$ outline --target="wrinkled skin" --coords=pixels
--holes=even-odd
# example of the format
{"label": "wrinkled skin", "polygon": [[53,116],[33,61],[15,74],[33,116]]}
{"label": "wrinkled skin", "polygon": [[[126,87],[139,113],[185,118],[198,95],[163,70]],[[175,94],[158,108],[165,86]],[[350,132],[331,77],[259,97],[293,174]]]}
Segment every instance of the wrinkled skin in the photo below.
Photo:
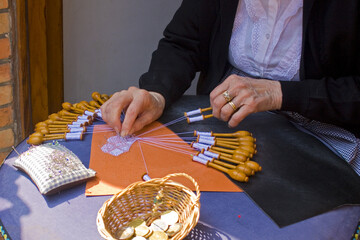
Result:
{"label": "wrinkled skin", "polygon": [[[127,90],[124,90],[117,92],[107,101],[101,106],[101,109],[103,120],[119,134],[124,137],[137,131],[159,118],[163,113],[165,105],[165,99],[161,94],[144,90],[135,87],[131,87]],[[121,124],[120,117],[123,110],[126,112],[124,121]]]}
{"label": "wrinkled skin", "polygon": [[[280,82],[271,80],[259,79],[255,79],[234,75],[230,75],[227,79],[215,88],[210,94],[210,102],[213,109],[213,115],[217,118],[228,122],[229,127],[235,127],[246,117],[252,113],[260,112],[262,111],[277,110],[281,108],[282,100],[282,94]],[[232,101],[237,109],[236,111],[229,105],[222,94],[227,90],[232,98]]]}
{"label": "wrinkled skin", "polygon": [[[246,117],[252,113],[273,110],[277,110],[281,108],[282,100],[282,95],[280,83],[276,81],[261,79],[253,79],[245,77],[241,77],[236,75],[232,75],[214,89],[210,94],[210,102],[213,109],[213,116],[222,120],[228,122],[229,127],[235,127]],[[101,107],[102,116],[104,121],[122,136],[126,136],[135,132],[159,118],[163,113],[165,105],[165,98],[160,94],[155,92],[151,92],[131,86],[128,90],[124,90],[116,93],[106,102]],[[223,92],[227,90],[232,97],[232,101],[237,108],[235,111],[224,98]],[[123,123],[120,122],[120,117],[123,109],[126,113]]]}

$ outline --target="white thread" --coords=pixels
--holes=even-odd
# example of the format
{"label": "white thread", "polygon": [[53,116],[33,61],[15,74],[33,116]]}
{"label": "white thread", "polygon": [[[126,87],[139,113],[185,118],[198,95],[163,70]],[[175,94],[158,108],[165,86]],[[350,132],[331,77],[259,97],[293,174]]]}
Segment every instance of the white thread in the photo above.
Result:
{"label": "white thread", "polygon": [[81,140],[82,138],[82,133],[66,133],[65,138],[67,140]]}
{"label": "white thread", "polygon": [[201,143],[210,145],[214,145],[215,143],[215,141],[214,140],[210,140],[199,138],[198,142]]}
{"label": "white thread", "polygon": [[205,132],[195,131],[195,135],[198,136],[212,136],[212,132]]}
{"label": "white thread", "polygon": [[152,180],[151,179],[148,174],[144,174],[142,178],[145,182],[146,181]]}
{"label": "white thread", "polygon": [[215,140],[215,137],[209,136],[201,136],[200,134],[199,139],[207,140],[211,140],[209,141],[214,140]]}
{"label": "white thread", "polygon": [[220,155],[219,154],[208,151],[205,150],[204,152],[204,156],[205,155],[218,159]]}
{"label": "white thread", "polygon": [[188,119],[189,124],[190,123],[204,120],[204,116],[202,115],[200,116],[189,118]]}
{"label": "white thread", "polygon": [[89,120],[87,119],[79,119],[75,122],[78,123],[88,123],[89,125]]}
{"label": "white thread", "polygon": [[72,122],[72,124],[70,124],[69,123],[68,128],[72,128],[76,127],[77,128],[82,126],[84,124],[82,123],[76,122]]}
{"label": "white thread", "polygon": [[81,134],[84,130],[84,128],[82,127],[72,127],[74,128],[70,128],[70,133],[72,133],[81,132]]}
{"label": "white thread", "polygon": [[87,110],[85,110],[84,114],[88,116],[94,117],[95,113],[91,112]]}
{"label": "white thread", "polygon": [[201,114],[201,109],[200,108],[198,109],[187,112],[186,111],[184,115],[187,116],[191,116],[197,114]]}
{"label": "white thread", "polygon": [[201,149],[207,150],[211,147],[208,145],[203,144],[195,142],[192,144],[192,147],[198,150],[203,150]]}
{"label": "white thread", "polygon": [[213,158],[205,155],[201,153],[200,152],[197,156],[205,160],[211,161]]}
{"label": "white thread", "polygon": [[201,158],[197,156],[193,156],[192,160],[196,162],[198,162],[204,165],[208,165],[207,164],[208,161]]}
{"label": "white thread", "polygon": [[80,115],[82,116],[78,116],[77,119],[78,120],[88,120],[92,117],[91,116],[85,115]]}

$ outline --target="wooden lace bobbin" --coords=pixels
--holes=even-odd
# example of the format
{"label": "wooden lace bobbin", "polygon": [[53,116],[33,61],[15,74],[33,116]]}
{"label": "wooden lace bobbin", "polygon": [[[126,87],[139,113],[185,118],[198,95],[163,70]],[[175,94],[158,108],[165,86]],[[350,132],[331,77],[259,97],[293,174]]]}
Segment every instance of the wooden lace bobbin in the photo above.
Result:
{"label": "wooden lace bobbin", "polygon": [[56,120],[48,119],[52,121],[47,121],[48,125],[64,125],[71,124],[75,121],[73,120]]}
{"label": "wooden lace bobbin", "polygon": [[250,159],[243,156],[244,155],[239,155],[235,154],[233,155],[220,152],[216,151],[217,150],[210,149],[209,152],[219,153],[219,157],[218,159],[222,160],[239,165],[244,165],[252,169],[256,172],[260,171],[262,170],[261,166],[257,163],[253,161],[249,160]]}
{"label": "wooden lace bobbin", "polygon": [[79,127],[87,126],[92,124],[92,120],[88,120],[87,118],[85,119],[68,120],[62,121],[54,121],[50,119],[48,119],[44,122],[46,122],[48,126],[66,128],[71,125]]}
{"label": "wooden lace bobbin", "polygon": [[42,127],[36,127],[34,130],[34,131],[42,134],[43,135],[51,133],[50,132],[48,128],[49,127],[40,126]]}
{"label": "wooden lace bobbin", "polygon": [[97,102],[93,100],[89,101],[89,104],[97,109],[101,107],[101,105]]}
{"label": "wooden lace bobbin", "polygon": [[238,132],[230,133],[213,133],[212,136],[219,137],[239,137],[248,136],[252,136],[252,134],[250,132],[246,131],[236,131]]}
{"label": "wooden lace bobbin", "polygon": [[80,101],[82,102],[78,102],[87,108],[91,110],[88,111],[92,110],[94,110],[90,112],[95,112],[96,109],[99,109],[95,107],[90,105],[89,103],[85,101]]}
{"label": "wooden lace bobbin", "polygon": [[79,114],[84,114],[84,112],[85,110],[74,107],[71,103],[67,102],[64,102],[62,105],[63,109],[65,109],[65,110]]}
{"label": "wooden lace bobbin", "polygon": [[241,149],[246,151],[253,155],[254,153],[255,155],[257,151],[256,150],[254,147],[246,145],[234,145],[230,142],[220,141],[216,140],[215,143],[216,146],[224,147],[232,149]]}
{"label": "wooden lace bobbin", "polygon": [[215,139],[216,141],[224,143],[229,144],[236,146],[249,146],[254,149],[256,149],[256,144],[254,142],[250,141],[230,141]]}
{"label": "wooden lace bobbin", "polygon": [[46,124],[43,120],[42,122],[39,122],[35,124],[35,128],[38,127],[45,126],[46,128],[47,124],[47,122]]}
{"label": "wooden lace bobbin", "polygon": [[80,109],[84,110],[84,112],[85,114],[85,111],[89,111],[95,113],[95,109],[87,107],[88,106],[81,102],[79,103],[73,104],[74,107]]}
{"label": "wooden lace bobbin", "polygon": [[212,131],[208,132],[204,132],[198,131],[195,130],[194,132],[194,136],[212,136],[213,132]]}
{"label": "wooden lace bobbin", "polygon": [[215,140],[212,139],[208,137],[200,137],[202,136],[198,137],[196,141],[201,144],[202,144],[211,145],[209,146],[215,145]]}
{"label": "wooden lace bobbin", "polygon": [[190,146],[195,149],[196,149],[200,151],[203,149],[205,150],[209,150],[211,146],[209,145],[203,144],[196,142],[193,141]]}
{"label": "wooden lace bobbin", "polygon": [[37,122],[39,123],[35,124],[35,129],[38,128],[42,127],[46,127],[49,125],[47,123],[43,122]]}
{"label": "wooden lace bobbin", "polygon": [[244,173],[239,171],[235,169],[229,169],[219,165],[203,159],[197,156],[193,156],[193,161],[195,161],[218,170],[223,172],[227,174],[233,179],[237,181],[244,182],[248,182],[249,178]]}
{"label": "wooden lace bobbin", "polygon": [[[216,153],[204,150],[202,150],[201,153],[202,153],[206,156],[211,157],[215,160],[213,162],[219,165],[223,166],[227,168],[235,168],[243,172],[248,176],[256,174],[255,173],[255,171],[249,167],[246,166],[237,162],[239,161],[230,157],[222,157],[220,153]],[[214,159],[219,159],[236,164],[238,165],[235,165],[223,162],[224,161],[218,161]],[[242,161],[245,162],[246,160]],[[240,162],[242,162],[241,160]]]}
{"label": "wooden lace bobbin", "polygon": [[81,125],[81,124],[85,126],[92,125],[93,121],[90,119],[91,120],[85,119],[77,119],[76,121],[71,124],[74,125]]}
{"label": "wooden lace bobbin", "polygon": [[202,140],[213,140],[214,142],[215,138],[216,137],[210,136],[206,136],[198,135],[196,139],[197,142],[200,142]]}
{"label": "wooden lace bobbin", "polygon": [[76,113],[73,113],[68,111],[64,109],[58,112],[58,113],[63,119],[66,115],[66,117],[76,117],[81,114]]}
{"label": "wooden lace bobbin", "polygon": [[254,170],[250,168],[245,165],[241,164],[235,165],[226,163],[219,160],[215,160],[215,158],[212,162],[221,166],[231,169],[235,169],[244,173],[245,175],[250,176],[254,175],[255,173],[255,171]]}
{"label": "wooden lace bobbin", "polygon": [[102,103],[103,105],[105,101],[102,99],[101,100],[101,96],[100,93],[96,92],[93,92],[91,95],[92,99],[96,101],[102,105]]}
{"label": "wooden lace bobbin", "polygon": [[84,111],[84,115],[90,116],[93,121],[96,117],[98,117],[99,114],[95,111],[97,110],[94,110],[94,112],[86,110]]}
{"label": "wooden lace bobbin", "polygon": [[[235,154],[237,155],[229,155],[225,156],[223,153],[219,153],[219,155],[218,159],[226,161],[231,163],[238,164],[245,162],[249,160],[249,158],[243,155]],[[211,151],[213,151],[213,149],[208,150]]]}
{"label": "wooden lace bobbin", "polygon": [[28,144],[37,145],[38,145],[45,141],[52,140],[62,139],[67,140],[82,140],[83,138],[83,134],[81,133],[65,133],[63,134],[53,134],[45,135],[42,137],[38,135],[30,135],[28,140],[27,141]]}
{"label": "wooden lace bobbin", "polygon": [[72,128],[68,129],[70,128],[64,129],[49,129],[49,133],[51,134],[56,133],[80,133],[78,132],[82,133],[86,132],[86,127],[80,127],[76,128]]}
{"label": "wooden lace bobbin", "polygon": [[76,119],[76,121],[80,120],[84,120],[89,122],[90,123],[91,122],[92,124],[93,120],[93,117],[91,115],[87,115],[85,114],[83,115],[79,115]]}
{"label": "wooden lace bobbin", "polygon": [[201,109],[201,108],[187,112],[184,112],[184,116],[187,117],[195,115],[202,114],[202,113],[207,111],[212,110],[212,107],[207,107],[209,108],[205,108]]}
{"label": "wooden lace bobbin", "polygon": [[144,173],[142,176],[142,180],[144,181],[148,181],[152,179],[151,178],[147,173]]}
{"label": "wooden lace bobbin", "polygon": [[104,102],[105,102],[111,98],[106,94],[101,94],[101,100],[102,98]]}
{"label": "wooden lace bobbin", "polygon": [[[244,165],[252,169],[256,172],[260,171],[262,170],[261,166],[257,163],[253,161],[250,161],[249,158],[244,158],[244,156],[235,154],[233,155],[221,152],[211,149],[208,151],[202,151],[205,155],[209,155],[215,158],[219,159],[232,163],[239,165]],[[218,154],[218,156],[216,155],[213,154]]]}
{"label": "wooden lace bobbin", "polygon": [[208,114],[210,115],[202,115],[194,117],[186,117],[187,123],[189,124],[193,122],[201,121],[205,119],[213,117],[213,114]]}
{"label": "wooden lace bobbin", "polygon": [[216,151],[232,154],[232,155],[235,154],[243,155],[249,158],[252,158],[253,156],[253,154],[249,153],[249,152],[242,149],[236,149],[232,150],[218,147],[212,146],[211,149]]}
{"label": "wooden lace bobbin", "polygon": [[43,134],[40,132],[34,132],[34,133],[30,135],[28,140],[27,141],[28,144],[37,145],[41,144],[44,141],[51,140],[62,139],[63,137],[63,135],[61,134]]}
{"label": "wooden lace bobbin", "polygon": [[[236,155],[231,155],[223,156],[225,155],[224,153],[220,153],[220,155],[219,159],[229,162],[237,164],[244,164],[248,167],[252,169],[256,172],[258,172],[262,169],[260,165],[256,162],[249,160],[249,158],[248,158],[244,161],[240,161],[235,159],[240,159],[242,158],[237,158],[233,157]],[[213,151],[211,148],[210,151]]]}
{"label": "wooden lace bobbin", "polygon": [[225,137],[227,138],[216,137],[216,140],[223,141],[240,142],[244,142],[242,141],[249,142],[255,143],[256,142],[256,138],[255,138],[251,136],[245,136],[241,137]]}
{"label": "wooden lace bobbin", "polygon": [[230,169],[235,169],[242,172],[246,175],[249,176],[254,175],[255,171],[250,168],[246,166],[243,164],[234,165],[220,161],[221,160],[216,160],[218,156],[215,154],[211,154],[211,152],[205,152],[210,155],[212,156],[210,156],[206,155],[200,152],[195,155],[205,160],[207,160],[214,163]]}
{"label": "wooden lace bobbin", "polygon": [[236,154],[230,154],[218,151],[211,148],[209,148],[208,151],[214,153],[219,154],[218,160],[219,159],[228,161],[228,159],[233,159],[234,162],[235,159],[235,161],[244,162],[249,160],[249,157],[248,157],[244,155],[235,153]]}
{"label": "wooden lace bobbin", "polygon": [[85,115],[71,116],[62,116],[62,117],[58,114],[56,113],[50,114],[48,118],[54,121],[69,122],[73,122],[79,119],[90,120],[92,120],[92,117],[90,116]]}
{"label": "wooden lace bobbin", "polygon": [[36,128],[35,131],[36,132],[40,133],[44,135],[45,134],[61,133],[72,132],[84,132],[85,127],[82,127],[71,129],[64,127],[65,128],[55,127],[39,127],[41,128]]}

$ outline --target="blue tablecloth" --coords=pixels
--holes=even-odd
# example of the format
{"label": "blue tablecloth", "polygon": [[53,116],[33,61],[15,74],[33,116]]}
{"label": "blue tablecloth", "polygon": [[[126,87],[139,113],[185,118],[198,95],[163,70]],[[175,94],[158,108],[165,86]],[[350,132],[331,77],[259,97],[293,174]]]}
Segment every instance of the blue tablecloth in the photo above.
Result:
{"label": "blue tablecloth", "polygon": [[[17,154],[13,151],[0,169],[0,218],[12,239],[89,239],[101,239],[96,227],[96,216],[103,203],[112,196],[92,197],[85,197],[85,183],[50,196],[42,196],[27,175],[15,169],[12,165]],[[238,239],[251,240],[255,239],[282,240],[290,239],[294,240],[327,239],[347,240],[351,238],[360,217],[360,206],[343,206],[336,209],[291,225],[281,228],[268,217],[246,193],[232,193],[202,192],[200,200],[201,205],[199,222],[186,239]],[[75,153],[81,159],[85,166],[89,166],[91,139],[90,133],[83,141],[60,142]],[[21,153],[27,150],[29,146],[24,141],[16,147],[17,151]]]}

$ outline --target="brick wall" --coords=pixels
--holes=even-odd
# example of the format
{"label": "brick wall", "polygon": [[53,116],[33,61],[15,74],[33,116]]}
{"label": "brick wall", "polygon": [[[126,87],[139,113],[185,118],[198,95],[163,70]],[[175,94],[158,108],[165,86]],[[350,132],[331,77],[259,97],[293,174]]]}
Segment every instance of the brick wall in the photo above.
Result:
{"label": "brick wall", "polygon": [[11,10],[9,7],[9,0],[0,0],[0,166],[4,159],[8,154],[11,150],[11,148],[15,143],[14,128],[15,130],[14,113],[14,80],[12,72],[12,66],[13,62],[12,53],[12,35],[11,14]]}

